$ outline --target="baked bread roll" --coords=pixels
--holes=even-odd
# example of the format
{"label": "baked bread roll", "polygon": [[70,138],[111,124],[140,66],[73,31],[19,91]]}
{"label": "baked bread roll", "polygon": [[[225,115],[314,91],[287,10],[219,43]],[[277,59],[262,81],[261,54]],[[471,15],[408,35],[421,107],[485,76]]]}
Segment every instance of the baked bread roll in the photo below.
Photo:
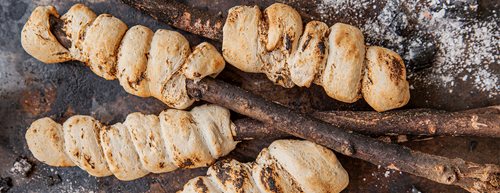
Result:
{"label": "baked bread roll", "polygon": [[69,50],[62,46],[51,32],[49,18],[51,16],[60,17],[54,7],[49,6],[36,8],[24,26],[21,38],[23,46],[28,53],[43,62],[48,63],[53,63],[76,60],[86,63],[97,75],[109,80],[117,78],[128,93],[142,97],[155,97],[171,107],[181,109],[189,107],[194,101],[187,95],[186,83],[187,79],[198,81],[207,76],[214,77],[220,73],[225,65],[225,61],[215,47],[205,42],[195,47],[192,53],[188,42],[180,33],[161,29],[154,33],[148,28],[143,26],[134,26],[128,30],[128,26],[120,20],[108,14],[102,14],[98,16],[87,7],[81,4],[76,4],[65,14],[61,18],[64,22],[63,30],[71,42]]}
{"label": "baked bread roll", "polygon": [[[162,138],[165,142],[169,156],[173,158],[173,163],[179,167],[188,168],[204,167],[214,162],[214,160],[211,156],[207,146],[205,144],[196,122],[195,122],[191,113],[180,110],[170,110],[161,113],[159,116],[161,129]],[[187,147],[186,142],[190,143]]]}
{"label": "baked bread roll", "polygon": [[34,157],[38,160],[46,164],[51,165],[67,167],[68,166],[76,166],[66,155],[64,147],[64,139],[62,126],[49,118],[42,118],[33,122],[30,127],[27,131],[25,136],[27,143],[28,147],[31,151]]}
{"label": "baked bread roll", "polygon": [[[198,180],[207,180],[210,183],[206,183],[218,188],[220,192],[234,193],[243,192],[260,192],[252,178],[252,170],[253,164],[249,163],[242,163],[235,160],[222,160],[217,162],[208,169],[207,174],[209,176],[214,176],[212,177],[198,177]],[[186,192],[186,187],[193,186],[188,183],[195,180],[190,180],[185,186],[183,192]]]}
{"label": "baked bread roll", "polygon": [[210,43],[203,42],[193,48],[193,52],[189,56],[186,61],[183,71],[186,78],[197,81],[201,80],[202,77],[210,76],[215,77],[223,70],[225,63],[224,59],[213,45],[209,44]]}
{"label": "baked bread roll", "polygon": [[233,128],[234,126],[230,119],[226,118],[230,116],[230,112],[224,108],[207,108],[210,106],[202,106],[193,109],[190,112],[193,118],[194,122],[196,122],[198,127],[204,138],[204,142],[210,153],[213,157],[221,157],[231,151],[234,147],[233,136],[235,136],[234,129],[218,129],[221,128]]}
{"label": "baked bread roll", "polygon": [[254,163],[243,163],[233,160],[228,160],[220,161],[210,167],[207,172],[207,176],[202,176],[191,179],[180,192],[194,192],[198,193],[207,192],[228,192],[232,193],[245,192],[309,192],[313,193],[334,192],[339,192],[346,188],[348,184],[348,175],[336,157],[333,152],[324,147],[308,141],[294,140],[276,140],[269,147],[262,150]]}
{"label": "baked bread roll", "polygon": [[236,67],[246,72],[251,72],[253,73],[262,72],[262,63],[257,52],[259,34],[258,29],[262,14],[260,10],[257,6],[237,6],[230,9],[223,29],[224,36],[223,37],[222,47],[224,59]]}
{"label": "baked bread roll", "polygon": [[101,123],[89,116],[76,115],[65,121],[63,125],[64,141],[64,147],[66,154],[73,162],[73,163],[93,176],[100,177],[108,176],[112,174],[108,167],[100,144],[99,133],[102,127]]}
{"label": "baked bread roll", "polygon": [[181,66],[185,61],[190,52],[189,42],[180,33],[172,31],[160,29],[161,30],[156,31],[151,42],[151,46],[149,54],[148,66],[146,74],[149,79],[149,87],[151,95],[172,107],[179,108],[185,108],[190,105],[195,101],[190,99],[184,85],[179,81],[183,81],[186,79],[182,74],[176,73],[180,70]]}
{"label": "baked bread roll", "polygon": [[100,132],[100,140],[102,149],[108,165],[110,171],[119,179],[127,181],[132,180],[143,177],[149,173],[142,165],[139,159],[138,154],[135,149],[133,144],[127,127],[121,123],[119,123],[103,128]]}
{"label": "baked bread roll", "polygon": [[[318,21],[310,21],[302,32],[302,21],[298,12],[289,6],[280,3],[276,3],[265,9],[262,18],[257,7],[237,6],[230,9],[223,30],[223,56],[231,64],[243,71],[255,73],[265,73],[269,79],[278,85],[289,88],[295,85],[308,87],[313,83],[321,85],[329,96],[337,100],[351,104],[361,98],[361,88],[364,87],[363,72],[369,69],[365,66],[365,44],[363,35],[358,28],[346,24],[338,23],[328,29],[325,23]],[[376,96],[366,100],[370,105],[383,104],[384,108],[372,106],[376,111],[384,111],[401,107],[408,103],[403,98],[393,99],[386,98],[383,93],[371,93]],[[376,89],[372,89],[372,92],[380,92],[409,93],[409,88],[389,86],[386,89],[397,89],[392,91]],[[392,68],[382,60],[374,60],[370,63],[380,62],[376,64],[385,68]],[[401,85],[408,84],[405,77],[399,75]],[[259,34],[256,47],[253,41],[255,32]],[[385,78],[389,79],[389,73],[384,73]],[[389,102],[395,100],[399,102]]]}
{"label": "baked bread roll", "polygon": [[[332,151],[315,143],[307,141],[291,140],[280,140],[270,145],[269,150],[269,155],[276,160],[276,163],[280,165],[281,169],[287,171],[292,178],[304,192],[339,192],[348,186],[348,175]],[[257,159],[258,164],[259,159]]]}
{"label": "baked bread roll", "polygon": [[361,84],[362,74],[364,66],[365,48],[364,38],[362,32],[356,27],[341,23],[337,23],[330,28],[329,43],[329,53],[327,63],[324,71],[322,75],[323,88],[328,95],[333,98],[343,102],[350,103],[356,102],[361,96]]}
{"label": "baked bread roll", "polygon": [[258,158],[252,168],[252,176],[255,182],[257,189],[261,190],[261,192],[269,193],[276,192],[286,192],[295,193],[304,192],[301,188],[298,183],[293,180],[291,175],[281,167],[280,163],[270,154],[269,149],[263,149],[260,153]]}
{"label": "baked bread roll", "polygon": [[384,111],[401,107],[408,103],[410,98],[409,85],[406,79],[406,71],[404,63],[400,56],[396,53],[388,49],[375,46],[369,46],[366,52],[366,68],[363,79],[362,88],[362,94],[368,104],[378,111]]}
{"label": "baked bread roll", "polygon": [[145,115],[141,113],[136,112],[136,113],[129,114],[123,124],[128,128],[130,133],[131,139],[136,149],[142,164],[148,171],[155,173],[160,173],[172,171],[178,168],[173,164],[170,157],[166,150],[164,141],[160,133],[160,122],[158,116],[154,115]]}
{"label": "baked bread roll", "polygon": [[76,4],[70,8],[61,18],[64,22],[63,30],[71,41],[71,46],[69,49],[72,59],[80,61],[87,63],[88,61],[88,55],[83,55],[83,41],[85,38],[85,31],[88,26],[92,24],[92,22],[96,19],[97,15],[91,10],[83,4]]}
{"label": "baked bread roll", "polygon": [[275,83],[284,87],[289,88],[294,86],[290,76],[289,65],[291,58],[297,47],[302,29],[302,21],[300,15],[292,7],[279,3],[275,3],[264,10],[264,17],[259,26],[258,52],[263,64],[262,72],[266,74],[269,79]]}
{"label": "baked bread roll", "polygon": [[200,176],[193,179],[192,179],[186,183],[182,191],[182,192],[187,193],[225,193],[219,189],[219,188],[215,186],[211,180],[210,182],[211,179],[204,177]]}
{"label": "baked bread roll", "polygon": [[123,123],[119,123],[109,126],[104,126],[98,121],[88,116],[77,115],[70,118],[61,125],[56,123],[49,118],[43,118],[34,122],[26,132],[27,143],[35,158],[52,166],[78,166],[93,176],[100,177],[114,175],[121,180],[133,180],[144,176],[151,172],[156,173],[169,172],[179,168],[189,168],[204,167],[212,164],[218,158],[226,155],[235,148],[237,142],[233,141],[234,125],[230,120],[230,114],[228,110],[214,105],[205,105],[193,108],[190,112],[171,109],[162,112],[159,117],[154,115],[144,115],[140,113],[131,113]]}
{"label": "baked bread roll", "polygon": [[102,14],[98,16],[86,30],[85,34],[85,38],[82,46],[83,54],[89,58],[87,64],[95,74],[108,80],[112,80],[116,78],[116,62],[118,49],[123,36],[128,28],[126,24],[120,20],[108,14]]}
{"label": "baked bread roll", "polygon": [[314,21],[308,23],[305,28],[304,33],[300,39],[297,52],[294,55],[290,67],[290,72],[291,78],[295,85],[309,87],[314,80],[319,78],[316,77],[320,75],[324,68],[328,54],[328,48],[327,50],[328,42],[327,43],[329,30],[327,25],[321,22]]}
{"label": "baked bread roll", "polygon": [[146,75],[146,70],[148,66],[149,54],[150,47],[153,35],[153,31],[146,27],[140,25],[136,25],[129,29],[124,36],[118,53],[117,70],[117,77],[121,85],[127,92],[137,96],[144,97],[151,96],[148,81]]}
{"label": "baked bread roll", "polygon": [[27,21],[23,27],[21,34],[21,44],[24,50],[29,54],[38,60],[45,63],[56,63],[68,61],[72,59],[68,50],[60,44],[54,35],[50,31],[50,22],[49,18],[52,16],[58,18],[60,17],[54,6],[39,6],[34,9]]}

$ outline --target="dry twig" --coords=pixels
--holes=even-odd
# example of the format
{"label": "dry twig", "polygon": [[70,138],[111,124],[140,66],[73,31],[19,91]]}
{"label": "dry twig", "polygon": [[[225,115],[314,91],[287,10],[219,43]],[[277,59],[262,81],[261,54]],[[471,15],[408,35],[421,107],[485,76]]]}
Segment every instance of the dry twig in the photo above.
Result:
{"label": "dry twig", "polygon": [[193,8],[173,0],[146,0],[142,1],[128,0],[122,0],[123,2],[149,14],[149,15],[157,20],[161,21],[179,29],[211,39],[215,40],[222,41],[222,29],[225,19],[221,14],[212,14],[205,11]]}
{"label": "dry twig", "polygon": [[188,93],[195,98],[220,105],[242,114],[263,122],[268,126],[301,138],[312,141],[330,148],[345,155],[361,159],[377,165],[381,165],[391,169],[398,170],[429,179],[439,183],[459,186],[471,192],[491,192],[500,189],[500,166],[492,164],[479,164],[465,161],[459,158],[452,159],[411,150],[405,147],[394,144],[389,144],[355,133],[350,133],[342,129],[313,118],[299,114],[290,109],[264,99],[249,92],[221,81],[209,78],[205,78],[199,82],[188,81]]}
{"label": "dry twig", "polygon": [[[500,106],[487,107],[470,110],[454,112],[441,111],[430,109],[420,109],[398,110],[381,113],[370,111],[321,111],[312,113],[312,116],[337,127],[364,134],[373,135],[406,135],[429,136],[466,136],[489,137],[500,138]],[[255,137],[273,137],[286,136],[283,132],[277,131],[264,125],[257,121],[250,119],[242,119],[236,121],[246,128],[240,131]]]}

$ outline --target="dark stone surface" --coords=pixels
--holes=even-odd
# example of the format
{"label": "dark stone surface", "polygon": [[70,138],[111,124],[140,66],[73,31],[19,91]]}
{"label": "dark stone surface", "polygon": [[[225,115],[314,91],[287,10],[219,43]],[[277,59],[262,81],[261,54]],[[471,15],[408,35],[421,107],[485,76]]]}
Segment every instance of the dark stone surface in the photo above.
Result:
{"label": "dark stone surface", "polygon": [[[113,177],[95,178],[76,167],[70,168],[60,168],[50,167],[34,159],[27,147],[24,137],[26,129],[32,121],[42,117],[49,116],[60,122],[75,114],[91,115],[108,124],[123,121],[127,114],[137,111],[156,114],[168,107],[153,98],[141,98],[127,94],[119,85],[118,81],[107,81],[98,77],[87,68],[76,62],[50,65],[45,65],[37,61],[24,52],[20,44],[20,32],[32,9],[37,5],[55,5],[61,14],[77,1],[39,0],[35,1],[23,0],[0,1],[0,173],[1,179],[12,179],[12,187],[10,192],[87,192],[91,191],[116,192],[176,192],[188,179],[205,174],[205,168],[190,170],[181,170],[164,174],[151,174],[144,178],[129,182],[122,182]],[[364,101],[348,104],[337,102],[327,97],[320,87],[286,89],[273,85],[264,75],[243,73],[228,66],[220,78],[285,105],[306,112],[316,109],[320,110],[341,109],[370,109]],[[339,159],[350,174],[350,184],[346,192],[411,192],[414,188],[424,192],[463,192],[460,188],[437,184],[421,178],[386,170],[362,161],[339,155]],[[500,141],[495,139],[443,137],[421,141],[408,142],[404,144],[414,149],[429,153],[451,157],[460,157],[468,161],[500,164]],[[474,89],[471,83],[466,82],[460,86],[459,92],[449,93],[436,85],[417,83],[412,91],[412,99],[409,107],[430,107],[442,109],[461,109],[500,104],[499,97],[488,97],[488,93],[482,93]],[[159,23],[145,15],[128,7],[117,0],[93,0],[84,2],[98,13],[111,13],[130,25],[141,24],[156,30],[160,28],[170,29],[167,25]],[[354,17],[342,17],[342,14],[315,12],[318,1],[290,1],[289,4],[298,9],[306,20],[310,18],[321,19],[329,24],[339,21],[353,24]],[[264,8],[273,2],[267,0],[257,1],[196,1],[186,0],[188,4],[211,11],[226,14],[226,10],[235,5],[242,4],[257,4]],[[253,161],[259,151],[270,143],[273,139],[260,139],[241,143],[228,157],[244,161]],[[10,171],[16,159],[24,155],[34,166],[33,170],[27,178],[13,175]],[[206,39],[184,33],[193,46]],[[363,17],[371,17],[376,14],[368,10],[361,10]],[[492,10],[479,6],[487,13]],[[490,65],[499,68],[498,63]],[[356,11],[346,10],[345,14]],[[240,117],[234,114],[233,118]]]}

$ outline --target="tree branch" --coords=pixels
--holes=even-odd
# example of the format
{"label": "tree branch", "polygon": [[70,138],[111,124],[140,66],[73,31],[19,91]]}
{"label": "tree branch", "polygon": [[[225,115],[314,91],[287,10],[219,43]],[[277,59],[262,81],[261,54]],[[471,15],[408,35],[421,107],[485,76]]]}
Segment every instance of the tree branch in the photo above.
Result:
{"label": "tree branch", "polygon": [[131,0],[121,0],[125,3],[148,14],[157,20],[168,24],[179,29],[211,39],[215,40],[222,41],[222,29],[225,19],[221,14],[215,14],[211,13],[187,6],[174,0],[143,0],[139,1]]}
{"label": "tree branch", "polygon": [[[321,111],[312,113],[311,116],[337,127],[367,135],[405,135],[428,136],[471,136],[500,138],[500,106],[492,106],[487,107],[455,112],[449,112],[430,109],[420,109],[398,110],[380,113],[369,111]],[[281,138],[290,136],[283,132],[267,127],[262,123],[252,119],[246,118],[233,121],[237,124],[237,131],[243,138],[248,137],[257,138],[266,137]]]}
{"label": "tree branch", "polygon": [[188,92],[191,97],[220,105],[242,114],[263,122],[268,126],[301,138],[309,140],[325,146],[345,155],[361,159],[377,165],[381,165],[388,168],[398,170],[429,179],[439,183],[459,186],[471,192],[491,192],[500,188],[500,166],[489,164],[479,164],[465,161],[459,158],[454,159],[422,153],[399,145],[389,144],[355,133],[350,133],[340,128],[310,117],[297,113],[292,110],[254,95],[249,92],[221,81],[210,78],[206,78],[198,82],[188,81]]}
{"label": "tree branch", "polygon": [[[500,106],[492,106],[456,112],[449,112],[430,109],[420,109],[398,110],[381,113],[370,111],[320,111],[312,113],[311,116],[337,127],[363,134],[370,135],[404,135],[427,136],[466,136],[487,137],[500,138]],[[241,139],[250,137],[255,138],[269,137],[278,138],[289,137],[289,135],[281,131],[270,128],[258,121],[249,118],[245,118],[234,121],[237,127],[237,133],[243,138]]]}
{"label": "tree branch", "polygon": [[398,110],[380,113],[369,111],[339,111],[315,112],[313,116],[340,128],[344,128],[361,133],[382,135],[383,134],[398,134],[421,135],[427,135],[431,136],[438,135],[461,136],[496,137],[500,137],[500,106],[492,106],[490,107],[480,108],[471,110],[452,112],[441,111],[429,109],[418,109]]}

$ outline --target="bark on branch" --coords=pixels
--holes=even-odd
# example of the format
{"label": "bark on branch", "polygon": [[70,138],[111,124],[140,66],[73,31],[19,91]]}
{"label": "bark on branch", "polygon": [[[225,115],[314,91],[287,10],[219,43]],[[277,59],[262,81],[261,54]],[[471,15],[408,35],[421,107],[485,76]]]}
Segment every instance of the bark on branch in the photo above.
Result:
{"label": "bark on branch", "polygon": [[148,14],[155,19],[168,24],[179,29],[211,39],[215,40],[222,41],[222,29],[225,19],[221,14],[215,14],[193,8],[173,0],[143,0],[139,1],[131,0],[121,0],[125,3]]}
{"label": "bark on branch", "polygon": [[[400,135],[435,136],[466,136],[489,137],[500,138],[500,106],[492,106],[488,107],[456,112],[449,112],[430,109],[420,109],[398,110],[381,113],[370,111],[335,111],[313,112],[311,116],[337,127],[364,134],[373,135]],[[243,136],[263,137],[270,136],[274,137],[286,136],[283,132],[277,131],[265,126],[257,121],[249,119],[236,120],[243,127],[240,132],[247,133]]]}
{"label": "bark on branch", "polygon": [[264,99],[240,88],[231,85],[222,81],[206,78],[198,82],[188,81],[188,93],[194,98],[221,105],[239,113],[263,122],[268,126],[301,138],[309,140],[325,146],[345,155],[361,159],[377,165],[381,165],[391,169],[398,170],[429,179],[439,183],[459,186],[471,192],[491,192],[500,189],[500,166],[492,164],[479,164],[465,161],[459,158],[454,159],[422,153],[399,145],[385,143],[356,133],[350,133],[340,128],[314,118],[297,113],[290,109]]}

